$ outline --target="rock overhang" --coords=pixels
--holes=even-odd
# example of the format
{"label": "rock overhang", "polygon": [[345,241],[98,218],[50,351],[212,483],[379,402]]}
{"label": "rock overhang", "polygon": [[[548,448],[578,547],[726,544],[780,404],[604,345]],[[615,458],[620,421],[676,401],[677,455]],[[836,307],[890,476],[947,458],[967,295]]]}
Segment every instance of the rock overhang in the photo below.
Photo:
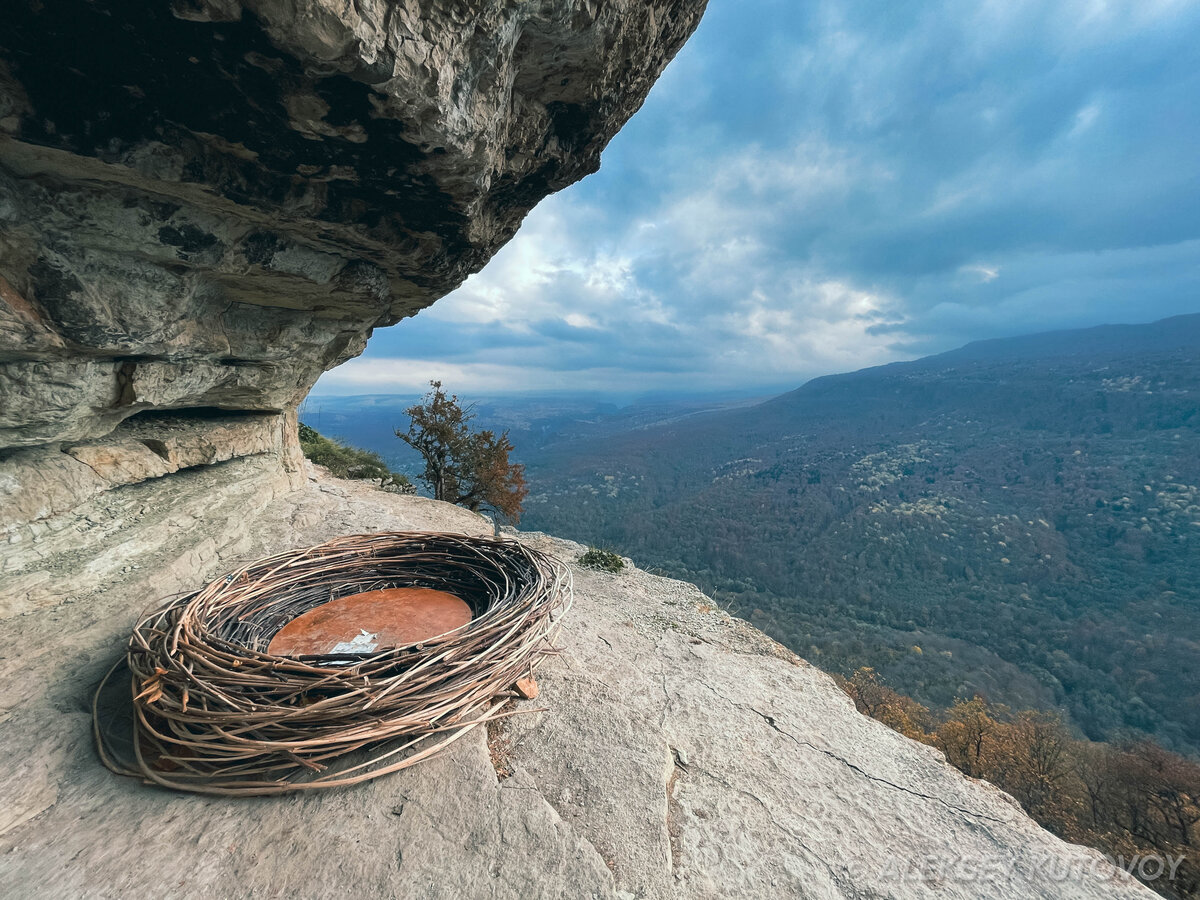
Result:
{"label": "rock overhang", "polygon": [[97,438],[136,412],[160,409],[281,410],[294,406],[323,371],[361,352],[372,329],[413,314],[456,287],[512,237],[525,214],[542,198],[597,169],[602,148],[643,101],[652,83],[698,23],[704,0],[487,2],[334,3],[329,0],[192,0],[146,4],[125,0],[20,0],[11,5],[0,41],[0,392],[0,448]]}

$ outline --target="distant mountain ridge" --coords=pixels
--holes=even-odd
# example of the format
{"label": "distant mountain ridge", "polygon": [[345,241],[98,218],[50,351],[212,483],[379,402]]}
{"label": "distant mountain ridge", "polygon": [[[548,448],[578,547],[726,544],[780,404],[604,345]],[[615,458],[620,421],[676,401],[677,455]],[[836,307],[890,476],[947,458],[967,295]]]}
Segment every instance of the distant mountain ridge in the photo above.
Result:
{"label": "distant mountain ridge", "polygon": [[1157,353],[1200,348],[1200,313],[1175,316],[1145,324],[1108,324],[1079,329],[1069,329],[974,341],[957,348],[917,359],[897,362],[814,378],[795,389],[764,401],[764,406],[814,390],[831,382],[943,370],[966,364],[984,364],[1001,362],[1032,361],[1044,362],[1081,357],[1101,357]]}
{"label": "distant mountain ridge", "polygon": [[[751,402],[741,396],[664,398],[648,396],[623,408],[603,397],[587,395],[516,395],[509,397],[464,397],[475,416],[475,427],[510,432],[518,462],[558,442],[587,438],[593,440],[616,432],[650,426],[661,422],[682,419],[719,409],[745,406]],[[301,421],[323,433],[380,454],[396,469],[414,478],[424,466],[417,453],[395,437],[394,430],[407,428],[408,419],[404,410],[421,400],[419,395],[311,396],[300,410]]]}
{"label": "distant mountain ridge", "polygon": [[1016,706],[1058,707],[1091,738],[1143,733],[1193,753],[1200,745],[1200,520],[1200,314],[1143,325],[1108,326],[978,342],[937,356],[816,379],[764,403],[548,447],[531,456],[527,526],[617,549],[700,585],[802,654],[837,672],[874,665],[899,689],[937,707],[976,692]]}
{"label": "distant mountain ridge", "polygon": [[970,342],[962,347],[918,360],[924,363],[992,360],[1041,359],[1084,354],[1144,353],[1151,351],[1164,351],[1200,346],[1200,313],[1172,317],[1145,324],[1107,324],[1081,329],[1061,330]]}

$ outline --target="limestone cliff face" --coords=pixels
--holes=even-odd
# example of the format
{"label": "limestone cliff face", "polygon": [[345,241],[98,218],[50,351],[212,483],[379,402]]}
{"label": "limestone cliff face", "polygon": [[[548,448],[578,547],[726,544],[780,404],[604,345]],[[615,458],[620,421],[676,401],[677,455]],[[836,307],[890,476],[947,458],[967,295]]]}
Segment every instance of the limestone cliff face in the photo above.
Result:
{"label": "limestone cliff face", "polygon": [[0,449],[100,438],[134,414],[166,410],[280,411],[294,406],[323,371],[361,351],[372,329],[416,313],[482,267],[540,199],[597,169],[603,147],[635,110],[699,20],[705,0],[356,0],[15,0],[5,5],[0,41]]}

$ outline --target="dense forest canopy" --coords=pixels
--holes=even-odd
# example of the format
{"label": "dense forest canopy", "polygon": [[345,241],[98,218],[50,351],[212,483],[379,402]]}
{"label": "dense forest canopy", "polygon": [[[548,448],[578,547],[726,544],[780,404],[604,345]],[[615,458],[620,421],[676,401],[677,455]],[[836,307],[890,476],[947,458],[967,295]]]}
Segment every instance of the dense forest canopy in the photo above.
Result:
{"label": "dense forest canopy", "polygon": [[614,549],[699,585],[810,660],[842,675],[870,665],[895,688],[938,710],[978,695],[1015,708],[1058,709],[1076,731],[1093,740],[1145,735],[1188,755],[1200,750],[1200,318],[1185,316],[1146,326],[1117,326],[978,343],[942,356],[820,379],[766,403],[537,448],[530,456],[526,526]]}

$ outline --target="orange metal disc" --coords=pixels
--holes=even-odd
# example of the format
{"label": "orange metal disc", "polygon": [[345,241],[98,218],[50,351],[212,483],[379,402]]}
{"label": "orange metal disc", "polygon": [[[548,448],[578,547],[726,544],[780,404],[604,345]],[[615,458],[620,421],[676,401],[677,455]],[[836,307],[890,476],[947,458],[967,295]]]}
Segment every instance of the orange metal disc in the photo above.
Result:
{"label": "orange metal disc", "polygon": [[366,653],[422,641],[443,634],[469,622],[472,618],[471,608],[461,599],[451,593],[423,588],[393,588],[344,596],[312,609],[290,622],[275,635],[268,647],[269,654],[284,656],[316,655],[334,653]]}

